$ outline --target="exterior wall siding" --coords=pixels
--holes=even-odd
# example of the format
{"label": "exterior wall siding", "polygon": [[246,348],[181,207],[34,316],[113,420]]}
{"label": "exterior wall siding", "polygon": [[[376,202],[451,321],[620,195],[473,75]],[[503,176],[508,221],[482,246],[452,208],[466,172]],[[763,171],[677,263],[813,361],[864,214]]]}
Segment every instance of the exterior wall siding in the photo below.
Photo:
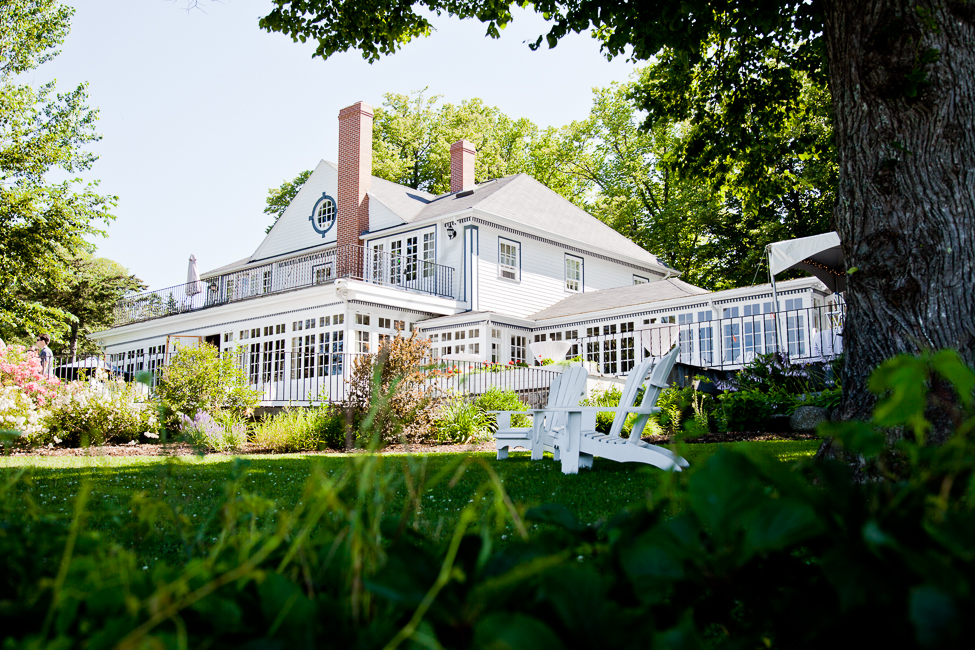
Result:
{"label": "exterior wall siding", "polygon": [[[565,290],[565,249],[556,246],[481,226],[480,231],[480,252],[478,269],[480,285],[479,309],[522,317],[528,316],[554,304],[573,293]],[[632,285],[633,269],[597,258],[571,253],[583,259],[583,282],[586,292]],[[499,277],[499,237],[507,241],[516,241],[520,246],[520,281]]]}

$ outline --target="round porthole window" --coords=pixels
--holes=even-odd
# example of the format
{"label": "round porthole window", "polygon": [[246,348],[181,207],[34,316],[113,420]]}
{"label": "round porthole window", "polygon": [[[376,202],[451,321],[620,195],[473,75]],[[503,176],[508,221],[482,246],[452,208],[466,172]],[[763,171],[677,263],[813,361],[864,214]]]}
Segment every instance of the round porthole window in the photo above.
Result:
{"label": "round porthole window", "polygon": [[336,214],[336,204],[333,198],[325,194],[323,194],[321,199],[317,202],[309,219],[312,223],[314,229],[324,237],[331,228],[335,222]]}

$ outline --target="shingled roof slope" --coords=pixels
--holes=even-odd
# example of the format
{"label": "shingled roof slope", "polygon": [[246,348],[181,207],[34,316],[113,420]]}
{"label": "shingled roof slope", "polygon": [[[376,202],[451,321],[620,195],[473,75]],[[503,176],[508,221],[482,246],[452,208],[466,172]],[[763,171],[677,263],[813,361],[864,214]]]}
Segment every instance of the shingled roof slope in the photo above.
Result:
{"label": "shingled roof slope", "polygon": [[569,316],[598,311],[620,308],[683,297],[710,293],[709,291],[674,278],[598,291],[574,294],[547,308],[529,316],[530,320],[539,320]]}
{"label": "shingled roof slope", "polygon": [[471,194],[464,192],[439,196],[423,207],[411,221],[420,222],[433,219],[466,209],[474,208],[500,216],[535,229],[563,235],[598,248],[662,267],[667,267],[662,261],[610,227],[575,205],[527,174],[519,174],[476,185]]}

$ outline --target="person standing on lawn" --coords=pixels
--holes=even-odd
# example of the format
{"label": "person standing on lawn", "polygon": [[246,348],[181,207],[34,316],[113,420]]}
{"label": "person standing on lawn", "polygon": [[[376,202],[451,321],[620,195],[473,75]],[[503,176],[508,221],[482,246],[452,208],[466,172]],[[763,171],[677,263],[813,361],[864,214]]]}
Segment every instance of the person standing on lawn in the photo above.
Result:
{"label": "person standing on lawn", "polygon": [[38,353],[41,363],[41,374],[46,375],[53,375],[53,352],[49,349],[50,336],[47,334],[40,334],[37,338],[37,345]]}

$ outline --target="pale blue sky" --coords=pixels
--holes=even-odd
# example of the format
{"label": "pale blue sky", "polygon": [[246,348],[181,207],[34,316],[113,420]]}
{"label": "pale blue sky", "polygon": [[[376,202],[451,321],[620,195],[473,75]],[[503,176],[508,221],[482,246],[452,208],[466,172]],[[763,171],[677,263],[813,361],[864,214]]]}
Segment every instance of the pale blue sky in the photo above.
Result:
{"label": "pale blue sky", "polygon": [[74,0],[76,12],[71,33],[58,58],[37,70],[29,81],[37,84],[56,77],[61,91],[87,80],[91,107],[100,108],[99,130],[104,138],[92,148],[101,158],[83,178],[101,180],[101,191],[119,196],[116,221],[108,226],[108,238],[96,240],[100,255],[119,261],[155,289],[185,282],[187,258],[195,253],[202,272],[249,255],[261,241],[269,218],[263,214],[267,189],[324,160],[336,160],[338,110],[361,99],[380,106],[385,92],[407,93],[424,87],[454,103],[478,96],[513,117],[526,117],[543,126],[559,126],[588,115],[592,88],[627,79],[634,67],[620,58],[607,63],[594,40],[582,35],[565,39],[553,50],[531,52],[524,43],[545,32],[545,23],[531,13],[520,12],[498,41],[486,38],[481,23],[437,19],[438,32],[371,66],[355,52],[324,60],[311,58],[313,46],[292,43],[288,37],[262,32],[256,22],[271,8],[269,0],[235,0],[206,4],[206,12],[185,10],[185,0]]}

